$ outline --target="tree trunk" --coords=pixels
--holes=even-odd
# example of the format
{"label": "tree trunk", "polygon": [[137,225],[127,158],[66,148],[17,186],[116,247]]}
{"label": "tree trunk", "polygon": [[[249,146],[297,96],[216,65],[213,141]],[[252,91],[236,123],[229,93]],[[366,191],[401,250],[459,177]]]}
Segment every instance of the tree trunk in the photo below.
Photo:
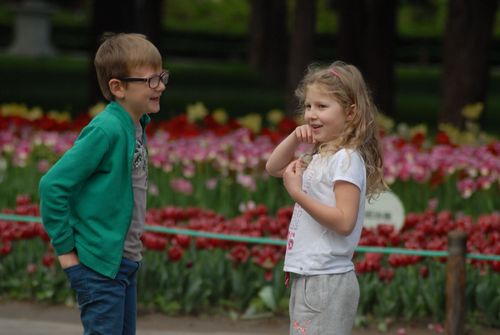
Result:
{"label": "tree trunk", "polygon": [[286,4],[286,0],[251,0],[252,10],[250,25],[250,41],[249,60],[251,65],[259,71],[260,71],[264,78],[272,83],[283,83],[286,73],[287,53]]}
{"label": "tree trunk", "polygon": [[92,20],[90,46],[91,55],[90,60],[91,66],[89,67],[90,73],[89,106],[99,101],[104,99],[98,85],[93,62],[94,56],[100,43],[100,40],[103,33],[110,32],[140,33],[144,34],[160,49],[159,43],[161,34],[162,7],[163,8],[162,0],[115,0],[99,1],[95,0],[92,7],[93,11]]}
{"label": "tree trunk", "polygon": [[337,59],[357,66],[363,74],[372,92],[373,98],[375,103],[383,113],[389,116],[394,116],[394,75],[396,27],[395,22],[396,0],[386,0],[382,1],[372,0],[338,0],[337,5],[339,16],[339,27],[337,37]]}
{"label": "tree trunk", "polygon": [[155,45],[159,44],[162,26],[161,22],[163,15],[163,0],[115,0],[99,1],[95,0],[93,5],[92,28],[92,38],[93,48],[96,49],[100,38],[104,32],[115,32],[138,33],[145,34]]}
{"label": "tree trunk", "polygon": [[362,60],[364,75],[366,81],[372,92],[373,98],[380,111],[388,116],[394,117],[394,98],[395,94],[394,79],[395,49],[396,30],[395,23],[396,0],[365,0],[365,14],[366,21],[363,42],[363,49],[360,56]]}
{"label": "tree trunk", "polygon": [[248,52],[249,62],[252,67],[259,70],[263,67],[264,61],[264,54],[265,24],[266,0],[251,0],[250,33],[249,50]]}
{"label": "tree trunk", "polygon": [[364,5],[364,0],[340,0],[336,2],[339,20],[338,21],[338,27],[336,51],[336,58],[354,65],[361,68],[362,66],[362,45],[361,41],[363,40],[365,20]]}
{"label": "tree trunk", "polygon": [[313,58],[316,16],[316,0],[297,0],[295,6],[294,20],[291,34],[288,71],[287,88],[288,94],[286,105],[287,114],[291,114],[296,110],[297,101],[294,92],[298,84],[304,75],[307,67]]}
{"label": "tree trunk", "polygon": [[489,54],[492,37],[493,25],[497,8],[497,0],[484,0],[480,1],[466,0],[448,0],[448,14],[444,39],[443,56],[443,71],[441,84],[442,94],[442,104],[438,121],[452,124],[458,127],[464,127],[464,118],[461,113],[462,109],[465,105],[477,102],[484,102],[488,88]]}

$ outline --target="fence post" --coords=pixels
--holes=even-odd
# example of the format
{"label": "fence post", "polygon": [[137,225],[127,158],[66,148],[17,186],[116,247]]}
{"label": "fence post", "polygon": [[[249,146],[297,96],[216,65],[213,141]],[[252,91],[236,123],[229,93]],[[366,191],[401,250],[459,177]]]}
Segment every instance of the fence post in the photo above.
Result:
{"label": "fence post", "polygon": [[465,301],[466,279],[465,261],[466,251],[466,244],[467,236],[465,232],[461,231],[453,231],[448,234],[448,256],[446,272],[446,308],[445,335],[465,335]]}

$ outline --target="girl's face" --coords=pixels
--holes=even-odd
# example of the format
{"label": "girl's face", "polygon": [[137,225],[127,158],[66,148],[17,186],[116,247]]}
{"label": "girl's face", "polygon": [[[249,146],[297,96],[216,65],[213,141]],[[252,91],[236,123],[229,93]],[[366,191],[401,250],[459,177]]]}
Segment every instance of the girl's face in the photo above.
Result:
{"label": "girl's face", "polygon": [[323,88],[317,84],[311,84],[306,88],[305,108],[304,119],[311,128],[313,136],[317,143],[325,143],[337,139],[344,129],[346,121],[346,114],[343,107],[337,102],[331,94],[327,94]]}

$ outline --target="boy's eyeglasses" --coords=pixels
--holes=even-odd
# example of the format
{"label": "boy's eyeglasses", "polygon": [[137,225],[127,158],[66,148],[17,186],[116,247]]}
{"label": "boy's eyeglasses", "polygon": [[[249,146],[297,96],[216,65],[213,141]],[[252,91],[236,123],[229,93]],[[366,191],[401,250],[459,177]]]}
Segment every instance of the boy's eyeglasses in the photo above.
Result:
{"label": "boy's eyeglasses", "polygon": [[125,82],[147,82],[150,89],[156,89],[159,85],[161,81],[166,86],[168,82],[169,78],[169,71],[167,70],[163,70],[160,74],[156,74],[151,76],[147,78],[127,77],[116,78],[118,79]]}

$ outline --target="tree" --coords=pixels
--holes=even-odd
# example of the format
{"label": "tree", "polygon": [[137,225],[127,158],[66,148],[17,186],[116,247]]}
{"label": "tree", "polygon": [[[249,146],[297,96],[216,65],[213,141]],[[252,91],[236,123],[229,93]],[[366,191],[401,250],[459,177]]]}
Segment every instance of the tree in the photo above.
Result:
{"label": "tree", "polygon": [[296,87],[303,76],[308,65],[311,61],[313,57],[316,16],[316,0],[297,0],[295,4],[294,16],[292,29],[290,37],[290,44],[287,86],[287,95],[286,110],[288,114],[293,112],[297,103],[294,93]]}
{"label": "tree", "polygon": [[467,0],[448,0],[448,8],[447,21],[445,31],[443,51],[443,70],[441,83],[442,95],[442,104],[439,116],[439,122],[447,122],[459,127],[464,127],[464,118],[461,114],[461,110],[465,105],[478,102],[484,102],[488,86],[489,54],[492,37],[493,25],[497,8],[497,0],[483,0],[479,1]]}
{"label": "tree", "polygon": [[250,38],[249,63],[256,69],[269,81],[273,83],[279,83],[284,81],[286,73],[287,55],[286,2],[285,0],[251,0]]}
{"label": "tree", "polygon": [[395,24],[396,8],[396,0],[386,0],[382,1],[374,0],[365,0],[366,21],[363,42],[363,48],[361,56],[363,64],[362,68],[367,82],[372,91],[372,94],[375,102],[381,111],[388,116],[394,116],[394,98],[395,94],[394,77],[396,30]]}
{"label": "tree", "polygon": [[395,18],[396,6],[396,0],[386,0],[382,1],[372,0],[338,0],[336,3],[339,15],[339,25],[337,39],[337,58],[359,67],[372,91],[373,97],[376,104],[383,113],[390,116],[394,116],[394,98],[395,94],[394,81],[395,48],[396,36]]}
{"label": "tree", "polygon": [[[102,34],[106,32],[112,32],[141,33],[146,35],[155,45],[160,46],[161,26],[163,0],[114,0],[100,1],[94,0],[92,6],[92,11],[90,47],[91,55],[94,55],[97,50]],[[90,76],[90,84],[89,105],[93,104],[103,98],[98,85],[93,63],[93,57],[91,57]]]}
{"label": "tree", "polygon": [[363,62],[361,57],[363,50],[361,41],[363,41],[365,20],[364,15],[364,0],[339,0],[334,3],[337,10],[339,19],[338,20],[337,40],[336,44],[337,50],[336,55],[338,60],[345,61],[357,66],[362,67]]}

